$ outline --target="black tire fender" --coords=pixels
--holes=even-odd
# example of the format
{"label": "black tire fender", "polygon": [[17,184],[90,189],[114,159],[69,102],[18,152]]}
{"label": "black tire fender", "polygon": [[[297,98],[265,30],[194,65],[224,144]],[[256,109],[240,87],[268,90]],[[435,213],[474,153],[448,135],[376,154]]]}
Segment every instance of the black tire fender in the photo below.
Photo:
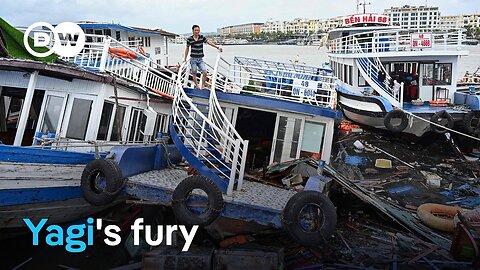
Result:
{"label": "black tire fender", "polygon": [[[330,199],[320,192],[310,190],[297,193],[290,198],[283,211],[282,218],[283,225],[290,237],[299,243],[305,246],[314,247],[323,244],[332,236],[335,231],[337,219],[336,209]],[[316,228],[311,231],[306,231],[301,224],[300,216],[305,207],[309,205],[314,205],[321,211],[314,211],[320,214],[320,226],[313,226]]]}
{"label": "black tire fender", "polygon": [[[390,131],[395,132],[401,132],[407,128],[409,122],[406,113],[400,109],[394,109],[386,114],[384,118],[384,124],[386,128]],[[395,127],[392,123],[392,119],[395,118],[400,118],[401,120],[400,124],[396,126]]]}
{"label": "black tire fender", "polygon": [[[473,135],[475,135],[476,131],[476,129],[480,128],[480,126],[472,126],[474,118],[476,118],[480,119],[480,111],[469,111],[465,116],[463,120],[464,128],[467,133]],[[480,120],[479,122],[476,124],[480,124]]]}
{"label": "black tire fender", "polygon": [[[80,185],[83,196],[87,202],[93,205],[106,205],[114,201],[123,187],[124,181],[120,167],[113,160],[107,159],[102,159],[104,160],[96,159],[87,164],[83,171],[81,178],[81,185]],[[104,178],[105,186],[101,188],[97,186],[97,182],[100,178]]]}
{"label": "black tire fender", "polygon": [[[182,223],[189,225],[196,225],[205,226],[211,224],[219,215],[223,209],[224,203],[223,197],[221,191],[214,181],[207,177],[198,175],[190,176],[181,181],[175,189],[172,196],[172,205],[173,211],[177,219]],[[187,200],[194,189],[199,189],[206,193],[208,201],[207,209],[201,213],[197,213],[191,210],[187,204]]]}
{"label": "black tire fender", "polygon": [[[440,119],[444,119],[443,118],[447,119],[448,122],[446,127],[450,128],[451,130],[454,126],[454,120],[452,116],[445,110],[444,110],[436,112],[431,118],[430,121],[437,124],[440,124]],[[447,132],[447,130],[439,127],[433,124],[430,124],[430,128],[436,133],[442,134]]]}

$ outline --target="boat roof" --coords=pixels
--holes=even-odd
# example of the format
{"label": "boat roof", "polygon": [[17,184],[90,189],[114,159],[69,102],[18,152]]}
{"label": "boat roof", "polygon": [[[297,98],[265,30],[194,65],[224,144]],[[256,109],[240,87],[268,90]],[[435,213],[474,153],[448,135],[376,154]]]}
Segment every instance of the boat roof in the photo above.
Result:
{"label": "boat roof", "polygon": [[86,22],[79,22],[78,25],[83,29],[105,29],[107,28],[124,30],[130,32],[144,35],[163,36],[174,37],[178,36],[177,34],[165,31],[161,29],[152,29],[137,27],[124,26],[119,24],[111,23]]}
{"label": "boat roof", "polygon": [[389,26],[380,25],[376,26],[363,26],[357,27],[359,26],[351,27],[342,27],[333,29],[328,32],[330,35],[330,33],[347,31],[354,32],[365,32],[379,30],[388,30],[399,29],[400,31],[401,27],[399,26]]}

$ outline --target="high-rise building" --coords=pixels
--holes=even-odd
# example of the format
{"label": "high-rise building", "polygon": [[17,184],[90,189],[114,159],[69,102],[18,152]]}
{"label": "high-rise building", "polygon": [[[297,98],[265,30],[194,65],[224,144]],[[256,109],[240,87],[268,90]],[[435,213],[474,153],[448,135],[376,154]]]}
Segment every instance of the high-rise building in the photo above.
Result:
{"label": "high-rise building", "polygon": [[439,7],[416,6],[412,6],[406,5],[402,7],[392,7],[384,11],[384,14],[390,16],[390,23],[393,25],[397,25],[404,29],[431,29],[438,28],[438,24],[440,16]]}

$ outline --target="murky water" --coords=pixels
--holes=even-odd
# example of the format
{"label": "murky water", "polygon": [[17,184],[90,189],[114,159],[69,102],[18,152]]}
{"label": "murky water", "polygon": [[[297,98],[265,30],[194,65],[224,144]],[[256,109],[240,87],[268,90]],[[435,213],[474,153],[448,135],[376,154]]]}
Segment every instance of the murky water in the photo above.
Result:
{"label": "murky water", "polygon": [[[228,62],[233,62],[234,56],[242,56],[262,59],[283,62],[299,61],[298,63],[315,66],[321,66],[322,63],[328,61],[327,50],[325,47],[309,46],[275,45],[233,45],[229,46],[223,46],[224,50],[223,56]],[[470,51],[469,55],[461,58],[457,75],[462,76],[467,70],[471,72],[475,71],[480,64],[480,45],[475,46],[465,46],[464,48]],[[170,58],[169,63],[171,65],[181,61],[184,53],[185,45],[179,44],[169,44],[169,54]],[[206,46],[205,51],[205,60],[209,63],[214,63],[216,55],[216,50],[210,46]]]}

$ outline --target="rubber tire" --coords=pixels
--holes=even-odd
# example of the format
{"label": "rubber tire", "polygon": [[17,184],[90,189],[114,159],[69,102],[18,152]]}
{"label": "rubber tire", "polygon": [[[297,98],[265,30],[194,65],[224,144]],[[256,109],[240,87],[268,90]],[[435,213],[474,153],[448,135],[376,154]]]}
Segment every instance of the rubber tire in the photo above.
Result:
{"label": "rubber tire", "polygon": [[[440,117],[441,118],[446,118],[448,122],[447,127],[451,129],[454,127],[454,121],[453,117],[445,110],[444,110],[437,112],[431,117],[430,121],[434,123],[438,123]],[[446,131],[448,130],[437,127],[436,125],[430,124],[430,129],[436,133],[441,134],[448,132]]]}
{"label": "rubber tire", "polygon": [[471,135],[475,135],[475,130],[480,127],[472,127],[472,122],[475,117],[480,118],[480,111],[471,111],[467,113],[463,120],[464,128],[467,133]]}
{"label": "rubber tire", "polygon": [[[173,211],[177,219],[182,223],[188,225],[196,225],[205,226],[211,224],[219,215],[224,206],[224,202],[221,190],[218,187],[214,181],[207,177],[198,175],[190,176],[184,179],[175,189],[172,196],[172,205]],[[186,199],[194,189],[199,189],[203,191],[207,194],[208,204],[208,209],[204,212],[199,214],[191,211],[186,204]]]}
{"label": "rubber tire", "polygon": [[[112,202],[117,198],[119,189],[122,187],[123,182],[123,178],[120,167],[112,160],[108,159],[101,160],[97,159],[87,164],[83,171],[81,178],[81,191],[86,201],[93,205],[99,206],[108,204]],[[101,191],[96,190],[94,182],[93,182],[98,172],[102,173],[105,176],[106,184],[105,188]]]}
{"label": "rubber tire", "polygon": [[[337,220],[336,208],[335,207],[328,197],[317,191],[308,191],[300,192],[291,197],[287,203],[283,212],[283,226],[291,238],[303,245],[309,247],[315,247],[325,243],[325,240],[331,237],[335,231]],[[307,232],[302,229],[298,221],[298,217],[302,210],[306,205],[312,203],[316,204],[322,209],[323,219],[323,223],[317,232]]]}
{"label": "rubber tire", "polygon": [[[387,129],[392,132],[398,133],[401,132],[407,128],[409,122],[406,113],[399,109],[395,109],[389,112],[388,112],[384,118],[384,124]],[[397,118],[401,118],[401,124],[397,126],[393,126],[391,122],[394,117]]]}

